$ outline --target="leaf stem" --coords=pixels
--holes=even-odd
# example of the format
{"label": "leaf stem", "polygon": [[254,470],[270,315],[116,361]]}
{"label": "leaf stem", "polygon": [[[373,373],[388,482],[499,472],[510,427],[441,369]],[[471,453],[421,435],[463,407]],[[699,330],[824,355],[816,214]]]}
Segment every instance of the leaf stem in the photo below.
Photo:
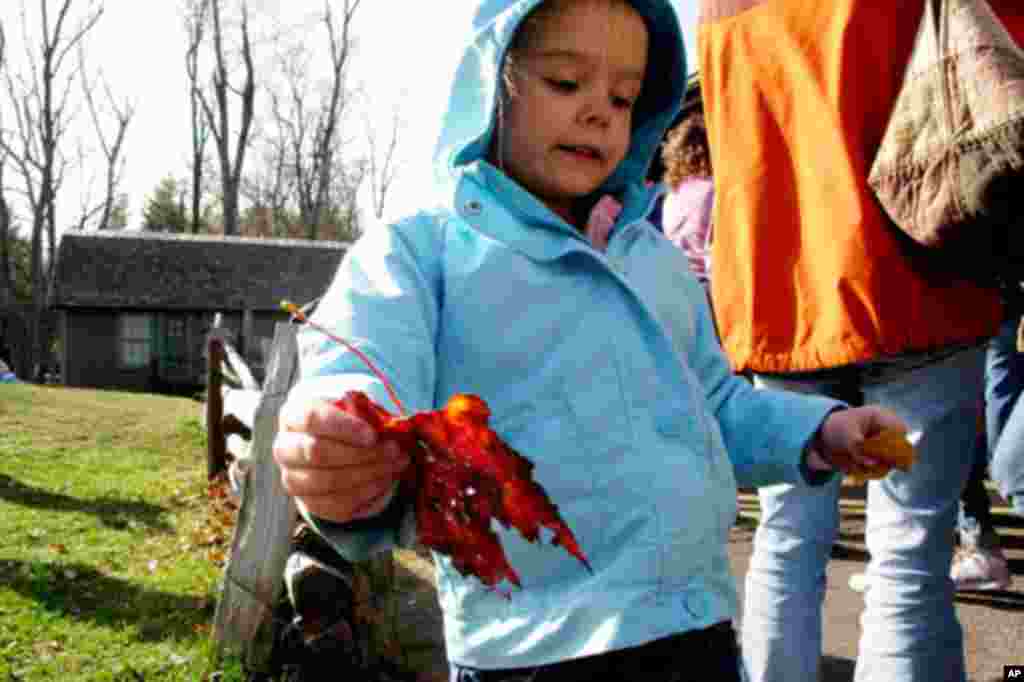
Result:
{"label": "leaf stem", "polygon": [[407,417],[406,410],[398,398],[391,384],[385,376],[363,352],[347,341],[339,337],[320,325],[311,321],[297,305],[284,299],[280,304],[282,308],[288,312],[297,320],[319,331],[354,353],[376,376],[383,384],[391,399],[394,403],[402,417]]}

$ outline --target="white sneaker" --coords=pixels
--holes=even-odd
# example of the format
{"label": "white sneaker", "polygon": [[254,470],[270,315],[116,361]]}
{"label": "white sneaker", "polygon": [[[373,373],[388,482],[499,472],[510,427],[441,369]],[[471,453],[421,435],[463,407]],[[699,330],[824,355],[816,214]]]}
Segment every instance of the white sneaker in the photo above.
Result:
{"label": "white sneaker", "polygon": [[[951,569],[951,577],[957,591],[989,591],[1008,590],[1012,583],[1007,561],[1001,550],[995,549],[966,548],[957,551]],[[850,576],[848,583],[850,589],[863,594],[870,585],[866,573],[855,573]]]}
{"label": "white sneaker", "polygon": [[851,590],[860,593],[864,593],[868,586],[868,581],[866,573],[855,573],[850,576],[848,584]]}
{"label": "white sneaker", "polygon": [[1001,550],[976,547],[965,547],[957,551],[952,563],[950,575],[957,591],[984,591],[1007,590],[1012,582],[1007,561]]}

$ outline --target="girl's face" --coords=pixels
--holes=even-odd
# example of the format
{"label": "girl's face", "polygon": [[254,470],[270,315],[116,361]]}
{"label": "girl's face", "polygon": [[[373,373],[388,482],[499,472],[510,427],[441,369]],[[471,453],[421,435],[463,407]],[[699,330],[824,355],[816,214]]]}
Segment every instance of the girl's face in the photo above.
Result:
{"label": "girl's face", "polygon": [[531,31],[522,50],[517,50],[507,84],[496,141],[489,159],[571,224],[574,201],[598,189],[624,158],[630,145],[633,105],[640,93],[647,61],[648,34],[642,18],[632,7],[620,0],[549,0],[561,6],[524,30]]}

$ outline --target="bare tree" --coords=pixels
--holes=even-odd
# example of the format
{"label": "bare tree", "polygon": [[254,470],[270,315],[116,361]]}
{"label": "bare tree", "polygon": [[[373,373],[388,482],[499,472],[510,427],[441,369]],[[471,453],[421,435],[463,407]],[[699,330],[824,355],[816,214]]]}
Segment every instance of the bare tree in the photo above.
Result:
{"label": "bare tree", "polygon": [[398,171],[398,163],[395,154],[397,148],[400,131],[403,126],[403,119],[401,113],[401,104],[396,104],[393,110],[388,137],[382,141],[378,138],[378,132],[367,117],[366,122],[366,139],[368,148],[366,173],[370,183],[371,201],[374,214],[378,220],[383,217],[387,196]]}
{"label": "bare tree", "polygon": [[342,197],[337,195],[338,179],[342,176],[344,165],[340,154],[345,142],[339,134],[349,95],[346,79],[346,73],[353,43],[352,24],[361,0],[344,0],[333,4],[340,6],[340,15],[336,16],[330,1],[325,1],[320,21],[326,31],[330,61],[330,77],[326,88],[317,89],[309,83],[310,49],[303,43],[283,53],[280,62],[285,93],[271,92],[271,111],[279,141],[274,150],[284,158],[287,175],[307,238],[316,240],[329,214],[333,220],[339,212],[337,208]]}
{"label": "bare tree", "polygon": [[119,103],[111,90],[109,85],[100,72],[98,77],[106,97],[106,107],[115,124],[112,133],[108,133],[104,126],[102,113],[94,95],[96,84],[91,81],[84,67],[85,62],[84,55],[80,55],[80,80],[92,123],[105,161],[105,173],[103,199],[96,207],[83,211],[82,226],[96,212],[101,216],[97,222],[97,229],[104,230],[109,229],[111,216],[118,198],[118,191],[124,169],[123,146],[127,130],[135,112],[134,105],[128,100]]}
{"label": "bare tree", "polygon": [[[5,195],[5,171],[8,159],[7,153],[0,147],[0,307],[5,306],[16,299],[14,276],[11,259],[12,253],[10,243],[12,232],[12,214]],[[0,128],[0,136],[4,133]]]}
{"label": "bare tree", "polygon": [[361,233],[361,225],[358,198],[359,191],[367,176],[368,163],[363,156],[338,165],[333,175],[331,195],[332,200],[327,210],[328,215],[324,222],[331,232],[327,238],[342,241],[355,241]]}
{"label": "bare tree", "polygon": [[[8,154],[2,140],[4,136],[3,121],[0,117],[0,306],[5,306],[15,299],[13,271],[11,264],[11,253],[10,242],[12,222],[10,207],[6,197],[5,171],[7,164]],[[6,36],[2,22],[0,22],[0,76],[4,73],[6,54]]]}
{"label": "bare tree", "polygon": [[187,0],[185,8],[185,27],[188,38],[188,48],[186,52],[186,70],[188,75],[190,90],[189,94],[191,125],[191,194],[190,231],[194,234],[198,233],[203,222],[202,211],[202,199],[204,191],[204,174],[206,158],[206,146],[210,136],[210,128],[205,114],[203,110],[199,69],[200,50],[203,43],[209,7],[209,0]]}
{"label": "bare tree", "polygon": [[271,237],[288,237],[290,219],[288,204],[294,188],[287,164],[288,159],[283,127],[287,122],[281,120],[279,102],[275,93],[271,93],[271,104],[276,131],[272,133],[264,133],[258,136],[262,141],[262,163],[257,170],[248,172],[243,179],[241,190],[242,195],[254,209],[265,212]]}
{"label": "bare tree", "polygon": [[[207,92],[201,88],[194,88],[193,92],[199,101],[215,143],[220,171],[225,235],[237,235],[239,218],[239,195],[243,168],[254,116],[255,87],[254,66],[249,27],[249,9],[247,0],[242,0],[239,29],[241,36],[241,57],[244,73],[241,88],[236,88],[230,81],[228,58],[222,16],[223,0],[201,0],[202,4],[208,7],[212,31],[213,53],[215,64],[212,70],[211,85],[216,108],[211,103]],[[241,99],[240,121],[237,135],[232,141],[231,124],[231,102],[228,94],[234,94]],[[205,17],[205,10],[199,17]]]}
{"label": "bare tree", "polygon": [[5,84],[14,120],[13,136],[0,136],[0,144],[21,176],[24,195],[31,214],[31,256],[30,273],[33,308],[30,361],[34,365],[42,361],[44,344],[40,324],[56,243],[56,200],[68,165],[63,149],[63,140],[73,117],[69,97],[78,70],[66,61],[103,15],[103,5],[94,0],[79,20],[69,25],[73,0],[60,0],[55,18],[51,17],[50,0],[38,0],[39,30],[34,42],[27,12],[23,3],[21,15],[26,40],[27,72],[13,74],[8,67],[5,76]]}
{"label": "bare tree", "polygon": [[79,138],[76,142],[76,154],[73,161],[68,164],[81,169],[89,168],[88,177],[82,177],[79,188],[79,198],[80,208],[77,219],[69,225],[69,229],[80,232],[85,230],[87,226],[103,209],[103,202],[97,203],[94,197],[94,188],[97,178],[96,170],[87,163],[89,153],[83,139]]}

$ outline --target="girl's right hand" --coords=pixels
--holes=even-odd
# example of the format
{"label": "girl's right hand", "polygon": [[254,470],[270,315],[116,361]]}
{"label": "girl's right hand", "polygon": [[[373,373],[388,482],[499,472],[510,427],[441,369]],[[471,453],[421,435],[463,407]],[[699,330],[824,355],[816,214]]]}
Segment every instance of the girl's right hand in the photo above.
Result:
{"label": "girl's right hand", "polygon": [[273,444],[273,455],[280,468],[284,489],[303,504],[310,514],[330,521],[343,522],[370,517],[383,511],[393,497],[396,482],[409,464],[409,457],[402,453],[395,442],[380,442],[373,429],[364,421],[339,409],[327,401],[298,398],[287,401],[282,407],[279,418],[279,431]]}

